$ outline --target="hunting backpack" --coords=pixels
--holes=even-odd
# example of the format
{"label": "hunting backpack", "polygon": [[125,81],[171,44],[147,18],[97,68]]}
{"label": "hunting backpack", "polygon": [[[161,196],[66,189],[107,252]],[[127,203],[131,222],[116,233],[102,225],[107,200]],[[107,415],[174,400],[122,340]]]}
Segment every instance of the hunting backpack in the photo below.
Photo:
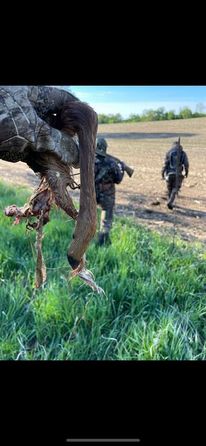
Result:
{"label": "hunting backpack", "polygon": [[[177,167],[178,153],[178,151],[175,147],[173,150],[172,148],[169,154],[169,169],[173,171],[176,171]],[[180,157],[180,166],[182,163],[183,154],[181,150]]]}

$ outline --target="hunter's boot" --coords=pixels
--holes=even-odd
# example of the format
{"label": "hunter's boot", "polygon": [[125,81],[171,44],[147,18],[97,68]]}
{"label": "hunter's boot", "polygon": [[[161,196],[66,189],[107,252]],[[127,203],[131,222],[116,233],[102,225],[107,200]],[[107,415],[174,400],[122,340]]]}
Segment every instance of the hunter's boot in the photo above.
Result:
{"label": "hunter's boot", "polygon": [[104,233],[100,232],[98,235],[98,239],[97,244],[99,246],[111,244],[111,239],[110,241],[109,233]]}
{"label": "hunter's boot", "polygon": [[176,189],[174,188],[171,193],[169,199],[167,203],[167,207],[172,210],[173,208],[173,203],[175,199],[176,193]]}
{"label": "hunter's boot", "polygon": [[97,245],[100,246],[102,246],[104,243],[104,233],[101,233],[101,231],[98,235]]}

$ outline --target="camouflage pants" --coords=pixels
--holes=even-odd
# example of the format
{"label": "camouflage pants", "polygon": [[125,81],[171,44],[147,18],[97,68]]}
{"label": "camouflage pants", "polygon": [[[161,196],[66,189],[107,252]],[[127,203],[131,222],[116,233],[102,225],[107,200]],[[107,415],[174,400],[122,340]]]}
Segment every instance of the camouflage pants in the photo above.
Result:
{"label": "camouflage pants", "polygon": [[109,234],[110,231],[112,226],[114,209],[115,202],[115,198],[114,194],[108,194],[101,192],[103,193],[100,193],[97,200],[97,204],[101,207],[100,230],[101,233]]}
{"label": "camouflage pants", "polygon": [[176,181],[176,174],[169,174],[167,177],[166,181],[167,181],[168,199],[168,204],[171,205],[172,205],[175,199],[176,195],[179,191],[181,189],[182,183],[184,176],[182,175],[181,174],[178,183],[178,185]]}

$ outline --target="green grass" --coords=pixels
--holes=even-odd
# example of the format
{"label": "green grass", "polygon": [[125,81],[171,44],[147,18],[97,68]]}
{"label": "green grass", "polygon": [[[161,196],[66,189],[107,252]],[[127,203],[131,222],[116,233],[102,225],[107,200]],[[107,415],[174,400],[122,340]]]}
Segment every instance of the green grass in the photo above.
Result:
{"label": "green grass", "polygon": [[77,277],[69,281],[70,270],[66,256],[67,248],[71,241],[74,225],[63,212],[53,209],[50,222],[44,229],[43,251],[48,275],[47,281],[42,290],[34,290],[34,276],[36,259],[34,246],[35,242],[35,232],[26,232],[24,222],[16,226],[12,226],[12,220],[4,216],[3,209],[10,204],[24,205],[30,195],[29,191],[22,188],[12,188],[0,183],[0,360],[202,360],[206,359],[206,256],[201,244],[187,244],[177,238],[173,239],[160,236],[136,225],[132,219],[124,218],[115,219],[111,235],[112,245],[108,247],[97,248],[94,240],[87,251],[88,268],[93,271],[96,281],[105,291],[105,296],[96,294]]}

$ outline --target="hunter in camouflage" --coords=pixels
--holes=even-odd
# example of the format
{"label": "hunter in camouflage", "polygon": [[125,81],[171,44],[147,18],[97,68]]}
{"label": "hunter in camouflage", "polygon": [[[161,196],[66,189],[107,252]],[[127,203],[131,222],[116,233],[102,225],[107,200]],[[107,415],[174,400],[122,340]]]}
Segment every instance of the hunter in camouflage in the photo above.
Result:
{"label": "hunter in camouflage", "polygon": [[[69,92],[54,87],[40,86],[0,86],[0,159],[14,163],[20,161],[27,163],[41,178],[40,186],[32,200],[35,204],[35,213],[37,208],[39,213],[43,211],[42,207],[48,196],[53,195],[57,204],[76,221],[74,235],[67,255],[74,275],[84,270],[85,258],[85,251],[96,230],[96,205],[94,181],[94,172],[96,136],[98,122],[97,115],[89,105],[82,102]],[[67,190],[68,185],[72,188],[76,187],[71,167],[80,167],[80,207],[78,212],[75,208]],[[30,201],[31,206],[26,211],[30,213],[34,212],[34,207]],[[45,222],[48,221],[48,207]]]}
{"label": "hunter in camouflage", "polygon": [[101,208],[101,215],[100,230],[98,236],[98,243],[100,246],[107,243],[111,243],[109,235],[112,225],[114,208],[115,204],[115,184],[119,184],[122,180],[124,175],[124,163],[120,161],[118,163],[114,160],[109,157],[106,153],[107,147],[107,141],[103,138],[98,138],[96,148],[95,173],[95,181],[96,197],[97,203]]}
{"label": "hunter in camouflage", "polygon": [[183,179],[187,177],[189,172],[189,162],[188,157],[186,153],[183,149],[182,145],[180,145],[180,138],[174,142],[170,150],[166,154],[164,164],[162,168],[162,179],[165,179],[167,183],[168,199],[167,205],[169,209],[173,209],[173,204],[176,196],[182,185]]}

